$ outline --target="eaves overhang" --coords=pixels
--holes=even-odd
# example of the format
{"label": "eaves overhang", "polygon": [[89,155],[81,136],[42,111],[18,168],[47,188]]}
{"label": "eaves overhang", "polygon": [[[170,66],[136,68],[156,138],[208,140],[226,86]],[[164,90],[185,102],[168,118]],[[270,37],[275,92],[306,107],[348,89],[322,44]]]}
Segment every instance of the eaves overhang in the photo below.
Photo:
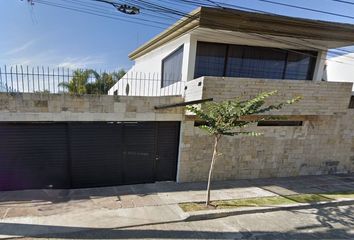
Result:
{"label": "eaves overhang", "polygon": [[187,16],[178,21],[170,27],[128,55],[130,59],[134,60],[157,48],[162,45],[198,28],[204,28],[257,34],[296,38],[301,39],[309,39],[333,42],[337,42],[339,47],[354,45],[354,25],[348,24],[307,19],[283,16],[274,14],[268,14],[249,12],[232,9],[225,9],[204,7],[200,7],[192,12]]}

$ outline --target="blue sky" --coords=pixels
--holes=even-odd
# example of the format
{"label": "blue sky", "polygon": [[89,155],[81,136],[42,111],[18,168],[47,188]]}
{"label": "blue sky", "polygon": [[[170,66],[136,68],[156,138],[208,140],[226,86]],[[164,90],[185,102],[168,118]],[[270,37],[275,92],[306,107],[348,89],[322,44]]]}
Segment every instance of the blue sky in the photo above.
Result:
{"label": "blue sky", "polygon": [[[31,7],[26,0],[0,0],[0,66],[9,65],[50,66],[48,67],[92,68],[106,70],[111,70],[123,68],[128,69],[133,63],[128,59],[128,54],[141,44],[160,32],[169,24],[173,23],[174,19],[155,19],[148,15],[130,16],[122,14],[109,5],[97,2],[96,6],[115,15],[123,20],[115,20],[36,3]],[[258,0],[219,0],[219,2],[228,3],[284,15],[339,22],[354,23],[354,19],[338,17],[280,6],[262,2]],[[275,1],[347,15],[354,16],[354,5],[343,4],[329,0],[273,0]],[[148,20],[163,21],[165,25],[159,24],[158,28],[126,22],[124,20],[130,20],[134,21],[138,18],[144,18]],[[76,0],[45,0],[54,3],[61,4],[66,6]],[[186,11],[191,11],[196,7],[191,6],[180,8]],[[80,0],[82,4],[92,4],[92,0]],[[176,8],[180,5],[170,5],[163,1],[166,6]],[[145,21],[144,24],[152,24]],[[160,2],[156,0],[152,2]]]}

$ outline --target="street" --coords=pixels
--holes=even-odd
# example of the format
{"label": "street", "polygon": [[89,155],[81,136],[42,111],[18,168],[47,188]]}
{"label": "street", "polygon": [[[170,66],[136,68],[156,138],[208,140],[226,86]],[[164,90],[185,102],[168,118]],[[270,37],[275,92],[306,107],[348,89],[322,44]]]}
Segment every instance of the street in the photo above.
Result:
{"label": "street", "polygon": [[78,232],[40,236],[44,238],[79,239],[139,239],[143,238],[156,239],[273,239],[354,239],[354,205],[348,206],[334,206],[286,211],[280,211],[248,214],[210,220],[187,222],[179,222],[164,224],[150,224],[139,226],[126,227],[113,229],[88,229]]}

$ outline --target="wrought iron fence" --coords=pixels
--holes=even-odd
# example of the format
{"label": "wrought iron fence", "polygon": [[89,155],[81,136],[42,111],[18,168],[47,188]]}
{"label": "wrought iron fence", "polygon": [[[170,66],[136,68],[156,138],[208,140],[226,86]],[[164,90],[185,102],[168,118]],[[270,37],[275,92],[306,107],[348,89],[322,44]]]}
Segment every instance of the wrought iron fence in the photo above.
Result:
{"label": "wrought iron fence", "polygon": [[111,88],[108,94],[112,95],[129,96],[171,96],[175,95],[176,96],[182,95],[184,88],[185,84],[177,78],[170,76],[164,76],[162,79],[159,74],[155,73],[132,72],[128,72]]}
{"label": "wrought iron fence", "polygon": [[180,81],[173,80],[174,78],[165,76],[163,80],[157,73],[145,73],[129,72],[122,76],[117,75],[117,72],[107,72],[97,71],[90,69],[77,69],[40,67],[6,66],[0,68],[0,92],[15,93],[46,93],[50,94],[57,93],[86,94],[104,94],[127,96],[156,96],[181,95],[185,85]]}

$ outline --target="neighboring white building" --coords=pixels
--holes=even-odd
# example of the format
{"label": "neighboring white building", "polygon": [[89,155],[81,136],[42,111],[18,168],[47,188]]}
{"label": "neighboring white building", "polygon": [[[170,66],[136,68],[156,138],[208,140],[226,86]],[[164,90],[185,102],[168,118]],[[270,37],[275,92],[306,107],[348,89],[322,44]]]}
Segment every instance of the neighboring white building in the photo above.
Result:
{"label": "neighboring white building", "polygon": [[[350,82],[354,83],[354,53],[351,53],[340,56],[331,58],[327,63],[326,71],[324,79],[328,81],[339,82]],[[353,87],[353,93],[354,91],[354,85]]]}
{"label": "neighboring white building", "polygon": [[236,10],[201,7],[192,12],[189,16],[180,20],[163,32],[131,53],[129,57],[136,62],[123,78],[108,91],[110,95],[154,96],[169,95],[184,95],[185,86],[186,82],[202,76],[207,76],[272,79],[305,80],[321,81],[324,74],[325,62],[327,50],[352,45],[354,38],[352,25],[288,17],[247,12]]}

